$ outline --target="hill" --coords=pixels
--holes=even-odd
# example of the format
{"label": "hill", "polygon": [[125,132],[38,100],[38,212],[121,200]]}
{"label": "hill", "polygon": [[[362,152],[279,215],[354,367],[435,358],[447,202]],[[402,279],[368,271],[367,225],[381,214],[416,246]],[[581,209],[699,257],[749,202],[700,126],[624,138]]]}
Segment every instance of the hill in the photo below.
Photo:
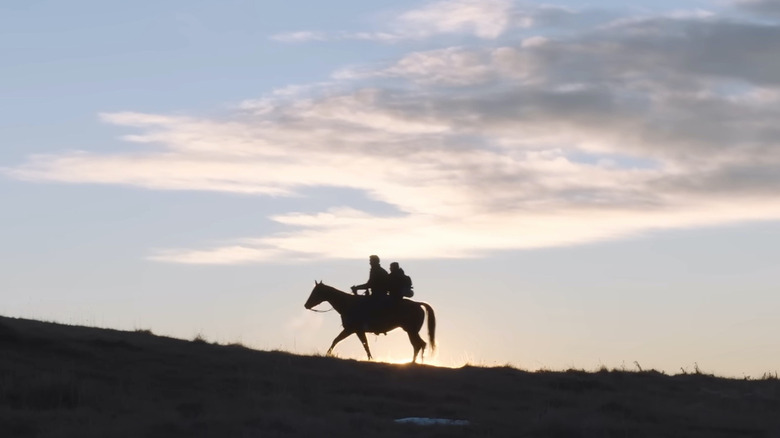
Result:
{"label": "hill", "polygon": [[[734,380],[699,374],[669,376],[656,372],[599,371],[527,372],[511,368],[466,367],[451,369],[419,365],[395,365],[251,350],[238,345],[220,345],[156,336],[147,331],[127,332],[0,317],[0,437],[259,437],[292,436],[394,437],[399,436],[625,437],[780,437],[780,383],[777,378]],[[468,420],[467,426],[398,424],[393,420],[407,417],[426,417]]]}

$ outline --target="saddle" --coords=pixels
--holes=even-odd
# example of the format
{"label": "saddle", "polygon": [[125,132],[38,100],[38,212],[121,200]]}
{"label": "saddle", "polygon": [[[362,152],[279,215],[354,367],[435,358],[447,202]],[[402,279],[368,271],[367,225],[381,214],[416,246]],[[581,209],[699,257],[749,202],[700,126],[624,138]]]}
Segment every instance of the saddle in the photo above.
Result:
{"label": "saddle", "polygon": [[356,328],[360,328],[364,331],[375,331],[370,329],[382,321],[389,311],[390,313],[398,304],[398,300],[388,296],[365,296],[359,303],[356,309],[347,316],[344,317],[345,328],[347,328],[347,324],[351,326],[355,324]]}

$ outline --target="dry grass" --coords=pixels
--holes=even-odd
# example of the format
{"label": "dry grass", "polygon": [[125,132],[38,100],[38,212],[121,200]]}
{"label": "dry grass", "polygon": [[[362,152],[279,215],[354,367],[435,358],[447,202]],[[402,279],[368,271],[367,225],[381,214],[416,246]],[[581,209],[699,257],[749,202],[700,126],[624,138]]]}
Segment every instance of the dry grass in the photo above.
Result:
{"label": "dry grass", "polygon": [[[780,382],[773,373],[760,380],[723,379],[697,372],[670,377],[654,371],[603,371],[525,372],[510,367],[445,369],[426,366],[394,365],[256,351],[238,345],[222,346],[155,336],[147,331],[123,332],[0,317],[0,437],[173,437],[366,436],[385,437],[408,436],[619,437],[780,437]],[[472,423],[466,427],[444,426],[428,427],[394,424],[393,419],[411,416],[464,419]]]}

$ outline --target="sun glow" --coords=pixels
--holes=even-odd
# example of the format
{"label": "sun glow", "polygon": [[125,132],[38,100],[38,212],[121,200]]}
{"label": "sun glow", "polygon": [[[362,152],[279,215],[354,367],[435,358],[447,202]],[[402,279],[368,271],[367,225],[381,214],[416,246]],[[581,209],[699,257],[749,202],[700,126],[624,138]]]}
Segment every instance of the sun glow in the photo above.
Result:
{"label": "sun glow", "polygon": [[[411,364],[411,359],[407,356],[379,355],[381,356],[376,356],[370,361],[375,362],[402,365],[406,365]],[[463,365],[455,365],[443,360],[436,356],[431,357],[427,355],[421,361],[419,357],[417,363],[420,364],[430,366],[446,368],[457,368]],[[363,360],[367,361],[369,360],[365,359]]]}

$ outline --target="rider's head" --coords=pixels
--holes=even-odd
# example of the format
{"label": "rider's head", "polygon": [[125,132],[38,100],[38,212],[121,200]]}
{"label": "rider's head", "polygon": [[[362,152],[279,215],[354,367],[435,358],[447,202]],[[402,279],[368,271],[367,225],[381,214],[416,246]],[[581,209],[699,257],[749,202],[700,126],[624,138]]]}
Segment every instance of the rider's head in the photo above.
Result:
{"label": "rider's head", "polygon": [[375,266],[373,265],[378,265],[380,264],[380,260],[378,256],[376,255],[372,255],[369,257],[370,265]]}
{"label": "rider's head", "polygon": [[395,271],[399,269],[399,265],[398,262],[393,262],[388,266],[390,267],[390,271]]}

